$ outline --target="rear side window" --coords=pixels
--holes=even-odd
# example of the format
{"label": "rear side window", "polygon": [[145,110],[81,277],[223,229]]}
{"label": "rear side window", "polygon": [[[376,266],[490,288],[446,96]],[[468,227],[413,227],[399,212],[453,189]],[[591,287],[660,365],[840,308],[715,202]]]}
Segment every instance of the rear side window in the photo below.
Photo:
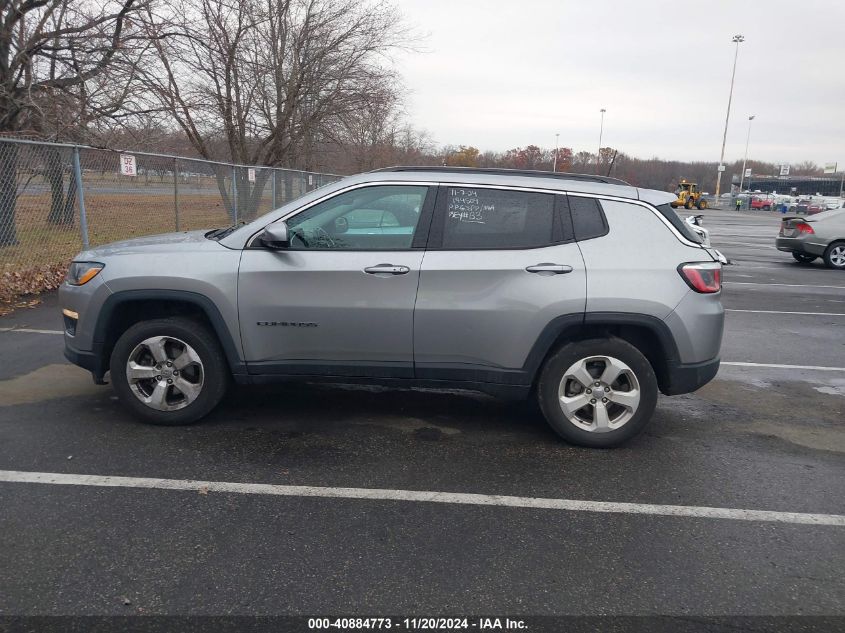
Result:
{"label": "rear side window", "polygon": [[608,233],[608,225],[600,203],[597,199],[579,197],[569,195],[569,203],[575,239],[581,241],[603,236]]}
{"label": "rear side window", "polygon": [[702,243],[701,239],[679,216],[674,209],[672,209],[668,203],[654,207],[672,224],[672,226],[676,229],[687,239],[695,243]]}
{"label": "rear side window", "polygon": [[560,224],[554,210],[555,195],[549,194],[482,188],[449,186],[443,188],[437,224],[434,228],[433,243],[441,243],[443,249],[514,249],[540,247],[562,241]]}

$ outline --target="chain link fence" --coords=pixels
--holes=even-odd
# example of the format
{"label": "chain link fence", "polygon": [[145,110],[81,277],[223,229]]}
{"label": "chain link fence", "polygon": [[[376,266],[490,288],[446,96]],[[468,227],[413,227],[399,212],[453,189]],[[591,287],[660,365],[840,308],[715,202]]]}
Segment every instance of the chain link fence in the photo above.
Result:
{"label": "chain link fence", "polygon": [[83,248],[134,237],[166,232],[213,228],[253,219],[341,176],[258,166],[246,166],[141,152],[127,152],[70,145],[0,138],[0,300],[10,301],[18,295],[41,292],[58,286],[70,259]]}

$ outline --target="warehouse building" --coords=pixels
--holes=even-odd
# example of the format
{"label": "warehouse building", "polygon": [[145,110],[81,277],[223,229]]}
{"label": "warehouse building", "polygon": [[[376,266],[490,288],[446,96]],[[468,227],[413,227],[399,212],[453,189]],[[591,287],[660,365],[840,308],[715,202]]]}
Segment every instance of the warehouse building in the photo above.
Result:
{"label": "warehouse building", "polygon": [[[743,190],[758,191],[766,193],[788,194],[800,196],[804,195],[840,196],[843,184],[843,173],[838,173],[825,176],[767,176],[753,175],[743,180]],[[735,174],[732,178],[733,191],[739,192],[740,174]]]}

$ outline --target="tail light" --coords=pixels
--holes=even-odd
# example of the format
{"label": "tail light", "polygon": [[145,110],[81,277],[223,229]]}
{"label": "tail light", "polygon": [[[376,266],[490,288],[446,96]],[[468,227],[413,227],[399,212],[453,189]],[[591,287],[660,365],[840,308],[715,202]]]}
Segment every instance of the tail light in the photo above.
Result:
{"label": "tail light", "polygon": [[687,284],[696,292],[708,294],[720,292],[721,288],[721,264],[717,262],[699,262],[683,264],[678,267],[678,271]]}
{"label": "tail light", "polygon": [[800,233],[809,234],[814,234],[814,231],[810,224],[804,222],[800,222],[795,224],[793,228],[797,229]]}

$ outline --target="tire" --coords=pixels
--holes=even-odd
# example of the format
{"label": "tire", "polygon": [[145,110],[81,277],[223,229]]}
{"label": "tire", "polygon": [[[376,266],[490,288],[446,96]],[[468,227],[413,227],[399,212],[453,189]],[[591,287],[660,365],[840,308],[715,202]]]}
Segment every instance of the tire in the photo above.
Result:
{"label": "tire", "polygon": [[[554,431],[569,443],[592,448],[609,448],[618,446],[639,434],[651,419],[657,402],[658,388],[656,376],[650,363],[639,350],[624,340],[616,338],[602,338],[573,342],[562,346],[548,358],[541,371],[537,387],[537,398],[544,416]],[[624,368],[617,379],[611,382],[607,405],[597,402],[593,405],[593,395],[605,394],[606,382],[596,387],[596,376],[601,376],[609,365],[608,360],[618,369]],[[589,370],[591,393],[587,393],[586,376],[578,380],[579,368]],[[608,422],[606,426],[596,417],[599,407],[607,413]],[[569,412],[565,414],[561,396],[571,399]],[[614,402],[614,398],[623,399],[634,406],[623,406]],[[637,391],[637,402],[632,401],[633,395],[624,395]],[[582,402],[584,406],[579,409],[573,409]]]}
{"label": "tire", "polygon": [[679,205],[678,206],[677,202],[672,202],[671,201],[670,206],[673,209],[677,209]]}
{"label": "tire", "polygon": [[688,210],[692,209],[693,205],[691,200],[687,199],[687,200],[684,204],[684,208]]}
{"label": "tire", "polygon": [[827,267],[838,270],[845,270],[845,241],[837,241],[832,243],[831,243],[825,251],[823,257],[824,262]]}
{"label": "tire", "polygon": [[[230,377],[227,361],[215,335],[202,323],[185,317],[171,317],[140,322],[132,326],[118,339],[111,354],[110,365],[111,382],[120,400],[134,415],[147,423],[172,426],[193,423],[205,416],[219,403],[225,393]],[[131,381],[128,375],[131,360],[137,377]],[[144,404],[142,397],[150,403]]]}
{"label": "tire", "polygon": [[698,210],[702,210],[707,209],[708,205],[706,200],[700,199],[697,205]]}
{"label": "tire", "polygon": [[816,260],[817,256],[807,254],[798,252],[792,252],[792,256],[797,262],[807,264],[805,263],[810,263]]}

